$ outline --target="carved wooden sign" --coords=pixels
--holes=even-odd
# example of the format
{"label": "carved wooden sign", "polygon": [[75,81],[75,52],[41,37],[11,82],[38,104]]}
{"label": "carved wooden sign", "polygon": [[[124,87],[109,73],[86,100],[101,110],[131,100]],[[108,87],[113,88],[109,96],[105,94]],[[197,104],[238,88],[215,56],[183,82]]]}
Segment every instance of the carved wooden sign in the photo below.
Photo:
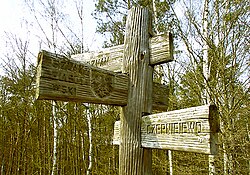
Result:
{"label": "carved wooden sign", "polygon": [[50,53],[45,51],[40,51],[38,58],[37,85],[37,99],[49,99],[67,101],[77,101],[94,103],[107,104],[113,104],[126,105],[127,97],[127,93],[128,79],[126,75],[114,73],[114,72],[104,70],[91,66],[67,59],[66,57]]}
{"label": "carved wooden sign", "polygon": [[[37,83],[37,94],[36,92],[37,99],[57,100],[66,101],[86,102],[90,103],[103,104],[116,105],[123,106],[127,104],[128,88],[129,83],[128,76],[121,73],[117,73],[81,63],[77,61],[69,59],[63,56],[55,54],[45,51],[41,51],[38,56]],[[161,110],[163,111],[167,109],[168,103],[168,96],[169,90],[167,86],[155,83],[154,82],[153,91],[154,92],[153,99],[153,105],[154,109]]]}
{"label": "carved wooden sign", "polygon": [[[206,106],[201,106],[189,108],[156,114],[145,116],[142,118],[141,131],[141,139],[142,147],[147,148],[153,148],[173,150],[193,152],[207,154],[217,154],[218,148],[217,142],[218,138],[219,126],[218,116],[216,107],[212,105],[204,105]],[[114,137],[113,144],[120,144],[120,121],[115,123]]]}
{"label": "carved wooden sign", "polygon": [[[152,19],[150,11],[147,8],[135,7],[130,9],[127,20],[125,40],[124,45],[112,47],[99,52],[88,53],[72,56],[73,60],[57,54],[53,54],[45,51],[41,51],[38,56],[37,79],[37,99],[57,100],[82,102],[122,106],[120,118],[122,122],[116,122],[114,132],[114,144],[120,144],[119,159],[119,173],[128,175],[137,174],[152,174],[152,154],[151,149],[141,149],[144,148],[153,148],[174,150],[194,152],[208,154],[216,154],[218,148],[217,144],[219,125],[217,111],[216,107],[207,105],[145,116],[141,117],[142,113],[151,113],[152,109],[161,110],[167,110],[169,89],[164,85],[153,83],[153,66],[156,65],[169,62],[173,60],[173,39],[170,33],[156,36],[151,38],[152,24]],[[115,72],[121,72],[121,67],[124,74]]]}
{"label": "carved wooden sign", "polygon": [[[75,60],[88,63],[94,66],[108,70],[117,72],[121,72],[121,70],[123,62],[123,57],[124,45],[120,45],[105,49],[99,52],[83,53],[84,54],[71,55],[71,58],[75,59]],[[150,65],[157,65],[168,62],[173,61],[173,38],[171,33],[167,32],[166,34],[157,35],[157,36],[151,38],[149,43],[150,43],[149,47],[150,53]]]}

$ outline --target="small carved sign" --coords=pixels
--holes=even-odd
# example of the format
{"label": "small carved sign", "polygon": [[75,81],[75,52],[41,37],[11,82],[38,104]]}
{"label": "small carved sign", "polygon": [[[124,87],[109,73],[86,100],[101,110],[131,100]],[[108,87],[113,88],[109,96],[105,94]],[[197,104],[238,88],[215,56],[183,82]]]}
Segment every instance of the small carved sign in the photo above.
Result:
{"label": "small carved sign", "polygon": [[66,101],[86,102],[99,104],[122,105],[120,106],[126,105],[127,101],[128,77],[125,75],[101,69],[69,59],[63,56],[54,54],[45,51],[39,52],[38,61],[37,84],[37,99],[57,100]]}
{"label": "small carved sign", "polygon": [[[207,105],[201,106],[172,111],[161,113],[145,116],[142,118],[141,133],[141,139],[142,147],[149,148],[153,148],[175,150],[193,152],[201,153],[206,154],[217,154],[218,150],[218,140],[219,124],[217,110],[215,106],[211,105],[212,106]],[[120,121],[115,123],[114,137],[113,144],[120,144]]]}

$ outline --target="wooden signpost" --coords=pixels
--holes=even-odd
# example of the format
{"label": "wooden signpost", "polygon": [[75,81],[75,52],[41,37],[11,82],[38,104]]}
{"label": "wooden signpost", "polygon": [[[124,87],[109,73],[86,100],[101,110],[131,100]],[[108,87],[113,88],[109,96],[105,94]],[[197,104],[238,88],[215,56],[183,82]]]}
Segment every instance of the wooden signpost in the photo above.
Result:
{"label": "wooden signpost", "polygon": [[[37,77],[37,89],[36,98],[40,100],[57,100],[66,101],[85,102],[90,103],[112,105],[125,106],[128,100],[128,96],[129,78],[127,74],[117,73],[86,64],[81,63],[81,62],[69,59],[61,55],[55,54],[45,51],[41,51],[38,56]],[[169,91],[168,86],[156,83],[153,83],[153,108],[156,110],[166,111],[168,104],[168,97]]]}
{"label": "wooden signpost", "polygon": [[[173,111],[167,112],[144,116],[142,119],[141,132],[141,137],[142,147],[147,148],[163,149],[183,151],[193,152],[213,155],[217,154],[218,148],[217,144],[219,128],[219,124],[217,110],[215,106],[211,105],[204,105],[206,106],[201,106],[189,108]],[[114,138],[113,143],[119,146],[120,142],[120,121],[116,121],[114,129]]]}
{"label": "wooden signpost", "polygon": [[173,149],[177,150],[198,152],[208,154],[215,154],[218,125],[215,108],[212,106],[205,106],[151,115],[143,115],[152,113],[153,108],[159,110],[166,111],[168,103],[168,88],[164,85],[153,83],[153,69],[154,65],[165,63],[169,62],[173,60],[173,39],[170,33],[152,37],[152,20],[151,14],[147,8],[135,7],[129,11],[127,19],[125,40],[123,45],[113,47],[97,53],[89,53],[72,56],[75,60],[67,58],[57,54],[53,54],[45,51],[41,51],[38,56],[37,85],[37,99],[57,100],[82,102],[102,104],[122,106],[120,116],[121,122],[115,124],[115,141],[119,143],[119,175],[148,175],[152,174],[152,157],[151,148]]}

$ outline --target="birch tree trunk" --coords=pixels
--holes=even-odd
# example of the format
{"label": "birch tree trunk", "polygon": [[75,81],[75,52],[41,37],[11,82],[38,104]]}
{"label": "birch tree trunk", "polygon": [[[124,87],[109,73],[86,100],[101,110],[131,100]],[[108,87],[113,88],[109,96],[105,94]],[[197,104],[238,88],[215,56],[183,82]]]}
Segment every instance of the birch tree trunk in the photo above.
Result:
{"label": "birch tree trunk", "polygon": [[172,158],[172,151],[170,150],[168,150],[169,164],[169,174],[172,175],[173,175],[173,171]]}
{"label": "birch tree trunk", "polygon": [[[203,50],[203,70],[204,82],[205,88],[203,94],[204,94],[203,99],[203,103],[205,104],[209,104],[210,102],[208,83],[210,75],[209,63],[208,52],[209,47],[207,42],[208,38],[208,22],[209,4],[208,0],[206,0],[204,1],[203,26],[204,43]],[[209,155],[209,175],[214,175],[215,173],[215,164],[214,155]]]}
{"label": "birch tree trunk", "polygon": [[52,175],[53,175],[55,174],[53,173],[58,174],[54,172],[56,172],[57,155],[56,157],[57,153],[57,121],[56,123],[57,117],[56,102],[54,101],[52,101],[52,112],[53,118],[52,116],[53,124],[53,158],[52,171]]}
{"label": "birch tree trunk", "polygon": [[157,29],[158,22],[157,13],[156,4],[155,0],[152,1],[153,7],[153,16],[155,27],[156,32],[158,35],[159,31],[158,33],[158,27]]}
{"label": "birch tree trunk", "polygon": [[[250,136],[249,123],[248,125],[249,122],[246,123],[246,128],[247,132],[248,140],[250,140]],[[248,174],[250,175],[250,160],[248,160]],[[249,155],[249,151],[248,154]],[[250,156],[248,156],[248,157],[249,157]]]}
{"label": "birch tree trunk", "polygon": [[87,175],[90,175],[92,171],[92,164],[93,166],[92,157],[93,152],[92,149],[93,151],[92,136],[92,128],[91,117],[92,119],[91,113],[89,109],[89,107],[90,106],[86,105],[88,107],[87,112],[87,117],[88,127],[89,143],[89,165],[87,171]]}
{"label": "birch tree trunk", "polygon": [[[224,175],[227,175],[227,164],[228,160],[226,151],[226,147],[225,143],[222,143],[223,159],[223,171]],[[220,26],[221,19],[220,16],[220,2],[218,2],[220,1],[216,2],[216,7],[215,5],[216,11],[217,25]],[[219,27],[218,26],[217,33],[217,38],[218,42],[221,41],[222,35],[221,37],[222,33]],[[224,132],[224,124],[222,120],[220,123],[220,124],[222,132],[223,134]],[[218,84],[217,86],[219,86]]]}

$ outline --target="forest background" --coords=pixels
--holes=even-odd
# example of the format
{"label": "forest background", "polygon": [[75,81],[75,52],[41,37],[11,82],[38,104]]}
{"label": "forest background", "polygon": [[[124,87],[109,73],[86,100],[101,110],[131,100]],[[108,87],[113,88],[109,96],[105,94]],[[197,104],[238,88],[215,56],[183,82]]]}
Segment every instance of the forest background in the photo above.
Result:
{"label": "forest background", "polygon": [[[5,52],[1,54],[0,101],[0,174],[71,174],[118,174],[118,146],[112,145],[113,130],[114,122],[119,120],[119,107],[79,103],[47,101],[35,101],[36,56],[39,49],[43,49],[70,57],[70,55],[90,51],[90,43],[85,43],[89,33],[85,30],[89,23],[84,13],[89,1],[77,0],[23,0],[24,6],[23,10],[29,15],[22,25],[23,34],[5,32]],[[95,7],[91,14],[97,22],[96,33],[100,35],[95,39],[103,42],[102,47],[107,47],[123,44],[127,11],[135,5],[148,6],[154,15],[154,27],[155,33],[163,33],[169,31],[173,33],[175,46],[174,61],[165,65],[156,67],[154,74],[154,81],[167,84],[170,90],[168,111],[201,105],[208,99],[218,107],[221,129],[219,136],[219,153],[215,158],[216,173],[225,175],[238,174],[250,175],[250,96],[249,92],[250,86],[250,2],[246,0],[187,0],[94,0]],[[189,175],[208,174],[208,155],[175,151],[170,154],[167,150],[154,149],[153,154],[153,173],[157,175],[168,174],[172,168],[174,174]],[[71,15],[65,14],[65,9],[69,4],[72,8]],[[209,95],[204,97],[204,88]],[[206,69],[208,76],[203,76]]]}

